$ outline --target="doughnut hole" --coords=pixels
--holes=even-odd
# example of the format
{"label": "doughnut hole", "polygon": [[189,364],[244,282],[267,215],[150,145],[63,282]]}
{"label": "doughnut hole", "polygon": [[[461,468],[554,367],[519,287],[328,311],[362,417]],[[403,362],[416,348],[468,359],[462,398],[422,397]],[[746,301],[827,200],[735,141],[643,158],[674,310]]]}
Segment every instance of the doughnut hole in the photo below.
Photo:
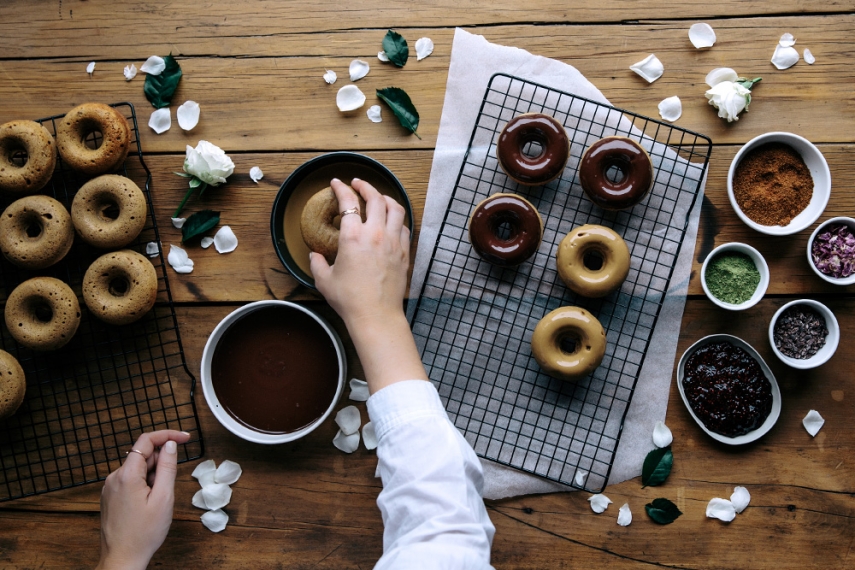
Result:
{"label": "doughnut hole", "polygon": [[96,150],[100,148],[104,141],[104,137],[99,125],[94,121],[84,121],[80,130],[81,140],[82,144],[91,150]]}
{"label": "doughnut hole", "polygon": [[491,230],[494,236],[499,240],[505,242],[509,242],[515,239],[519,236],[521,228],[521,221],[519,217],[516,213],[509,211],[505,211],[495,215],[491,222]]}
{"label": "doughnut hole", "polygon": [[586,268],[591,271],[598,271],[602,269],[605,261],[604,255],[598,250],[592,250],[586,251],[583,257],[583,263]]}
{"label": "doughnut hole", "polygon": [[28,310],[30,314],[34,316],[39,323],[50,323],[53,319],[54,315],[53,308],[45,300],[38,298],[34,299],[31,299],[28,304]]}
{"label": "doughnut hole", "polygon": [[562,334],[559,338],[557,344],[562,352],[568,355],[572,355],[576,353],[580,344],[580,340],[578,336],[574,334]]}
{"label": "doughnut hole", "polygon": [[125,275],[115,275],[111,276],[108,274],[104,274],[104,277],[107,278],[108,286],[108,290],[110,294],[116,297],[122,297],[126,295],[130,288],[130,283],[128,279]]}
{"label": "doughnut hole", "polygon": [[604,167],[604,178],[611,184],[617,186],[622,184],[629,177],[630,163],[628,157],[620,156],[607,161]]}
{"label": "doughnut hole", "polygon": [[522,142],[520,150],[521,154],[530,159],[536,159],[541,157],[545,153],[547,144],[546,138],[542,136],[538,133],[524,139]]}
{"label": "doughnut hole", "polygon": [[26,149],[21,146],[16,146],[11,148],[8,155],[9,162],[14,165],[20,168],[24,167],[29,161],[29,156]]}
{"label": "doughnut hole", "polygon": [[[35,239],[42,235],[44,228],[42,223],[38,214],[30,213],[23,221],[24,231],[28,238]],[[53,218],[49,213],[44,216],[49,220]]]}

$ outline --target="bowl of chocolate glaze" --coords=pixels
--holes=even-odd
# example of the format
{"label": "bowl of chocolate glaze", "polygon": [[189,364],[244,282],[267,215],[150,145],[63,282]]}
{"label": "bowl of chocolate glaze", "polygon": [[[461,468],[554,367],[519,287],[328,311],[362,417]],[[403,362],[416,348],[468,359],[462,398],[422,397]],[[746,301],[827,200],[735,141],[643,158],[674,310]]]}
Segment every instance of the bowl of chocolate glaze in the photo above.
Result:
{"label": "bowl of chocolate glaze", "polygon": [[718,334],[705,337],[697,341],[684,352],[678,364],[677,377],[678,391],[691,416],[708,435],[719,442],[731,445],[741,445],[755,441],[767,433],[776,423],[781,411],[781,393],[773,374],[757,351],[742,339],[728,334]]}
{"label": "bowl of chocolate glaze", "polygon": [[308,308],[288,301],[267,300],[247,304],[226,316],[214,329],[207,341],[202,355],[201,380],[204,395],[210,409],[221,424],[234,434],[248,441],[265,444],[277,444],[296,440],[310,433],[328,418],[342,393],[347,372],[345,352],[338,334],[323,318]]}

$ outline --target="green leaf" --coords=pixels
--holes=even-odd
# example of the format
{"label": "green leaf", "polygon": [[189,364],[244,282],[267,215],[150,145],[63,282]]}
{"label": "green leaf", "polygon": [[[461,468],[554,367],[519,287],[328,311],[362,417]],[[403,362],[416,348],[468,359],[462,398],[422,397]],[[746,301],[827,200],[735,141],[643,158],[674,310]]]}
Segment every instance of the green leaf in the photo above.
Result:
{"label": "green leaf", "polygon": [[747,89],[751,90],[755,84],[762,80],[761,76],[750,80],[746,78],[739,77],[736,82],[741,85]]}
{"label": "green leaf", "polygon": [[189,181],[188,183],[190,188],[197,188],[203,184],[203,183],[200,179],[193,176],[191,176]]}
{"label": "green leaf", "polygon": [[407,93],[402,89],[395,87],[389,87],[384,89],[378,89],[376,92],[377,96],[389,106],[403,127],[421,139],[416,130],[419,124],[419,114]]}
{"label": "green leaf", "polygon": [[386,36],[383,38],[382,45],[385,52],[390,61],[398,67],[403,67],[406,63],[408,59],[409,51],[406,39],[398,33],[388,29]]}
{"label": "green leaf", "polygon": [[650,486],[657,486],[663,483],[667,478],[671,471],[673,463],[673,453],[669,447],[652,450],[646,457],[643,465],[642,478],[642,483],[643,487]]}
{"label": "green leaf", "polygon": [[182,228],[182,241],[185,242],[206,232],[217,225],[220,220],[220,212],[216,212],[211,210],[202,210],[190,216],[185,222]]}
{"label": "green leaf", "polygon": [[185,172],[181,172],[173,171],[173,173],[179,176],[186,178],[190,178],[193,176]]}
{"label": "green leaf", "polygon": [[166,66],[162,73],[156,76],[148,74],[145,81],[144,88],[145,95],[149,102],[157,109],[169,106],[182,75],[181,69],[178,63],[171,54],[163,58]]}
{"label": "green leaf", "polygon": [[674,503],[667,499],[663,498],[658,498],[645,505],[645,509],[650,518],[659,524],[670,524],[683,514]]}

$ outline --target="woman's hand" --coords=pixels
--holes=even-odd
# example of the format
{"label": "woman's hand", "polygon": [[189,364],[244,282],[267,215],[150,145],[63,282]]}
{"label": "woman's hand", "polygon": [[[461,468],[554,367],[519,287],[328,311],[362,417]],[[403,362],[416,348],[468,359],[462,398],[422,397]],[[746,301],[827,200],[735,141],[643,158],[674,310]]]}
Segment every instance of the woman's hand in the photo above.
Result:
{"label": "woman's hand", "polygon": [[123,465],[107,477],[101,496],[101,558],[98,569],[145,569],[153,555],[164,541],[172,521],[174,498],[174,483],[177,471],[177,444],[187,442],[191,435],[170,429],[143,434],[132,447],[138,451],[129,453]]}

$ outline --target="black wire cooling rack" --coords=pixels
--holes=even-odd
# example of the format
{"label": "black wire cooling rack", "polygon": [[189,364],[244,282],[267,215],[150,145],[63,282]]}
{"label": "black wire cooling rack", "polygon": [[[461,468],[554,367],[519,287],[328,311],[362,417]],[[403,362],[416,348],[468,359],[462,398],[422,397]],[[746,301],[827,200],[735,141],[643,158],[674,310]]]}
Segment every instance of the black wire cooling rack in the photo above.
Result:
{"label": "black wire cooling rack", "polygon": [[[435,382],[451,418],[480,456],[537,475],[597,493],[606,486],[629,405],[668,286],[709,159],[712,141],[706,137],[662,122],[507,75],[497,73],[490,81],[437,240],[411,324],[430,378]],[[577,181],[577,167],[583,151],[596,140],[609,135],[627,136],[643,144],[653,161],[657,179],[646,199],[631,209],[618,212],[604,211],[587,200]],[[599,318],[607,333],[607,349],[602,364],[593,374],[578,382],[564,382],[545,375],[531,354],[530,339],[537,322],[551,310],[566,305],[582,306]],[[536,256],[517,268],[499,268],[483,260],[472,250],[468,237],[468,220],[476,203],[497,192],[520,193],[537,207],[544,221],[544,237]],[[631,270],[621,289],[602,299],[587,299],[570,292],[557,275],[555,257],[559,242],[573,227],[588,223],[606,225],[621,234],[631,251]],[[564,125],[571,142],[570,160],[560,178],[543,186],[529,187],[516,184],[499,168],[495,145],[502,128],[513,116],[529,112],[548,113]]]}
{"label": "black wire cooling rack", "polygon": [[[0,295],[3,310],[9,294],[18,284],[34,276],[52,276],[69,284],[80,300],[82,319],[75,337],[65,347],[53,352],[35,352],[18,345],[3,326],[0,335],[1,348],[17,357],[28,379],[25,400],[15,415],[0,423],[0,501],[57,490],[105,479],[121,462],[141,432],[162,429],[175,429],[191,433],[191,440],[179,448],[179,462],[200,458],[204,450],[194,399],[195,379],[186,366],[162,251],[150,258],[158,273],[158,303],[144,318],[128,326],[110,326],[91,316],[82,300],[81,284],[88,265],[103,253],[77,239],[68,255],[60,263],[41,271],[22,270],[0,256]],[[146,243],[161,244],[150,193],[151,174],[142,157],[135,111],[130,102],[111,105],[124,114],[132,128],[132,142],[123,172],[143,189],[149,207],[147,224],[138,238],[128,247],[146,255]],[[51,195],[69,208],[77,190],[89,179],[66,166],[58,156],[55,173],[48,186],[39,193]],[[38,120],[52,133],[64,114]],[[3,195],[0,205],[3,209],[14,200]],[[98,133],[88,143],[98,145]]]}

